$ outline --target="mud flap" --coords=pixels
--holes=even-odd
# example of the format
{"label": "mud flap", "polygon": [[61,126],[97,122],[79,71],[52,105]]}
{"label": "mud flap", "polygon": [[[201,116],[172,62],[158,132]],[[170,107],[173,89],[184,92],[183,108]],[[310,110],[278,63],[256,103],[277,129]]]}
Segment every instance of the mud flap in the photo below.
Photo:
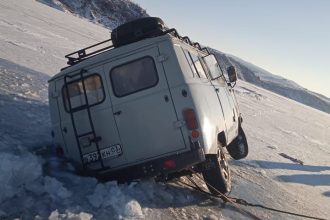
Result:
{"label": "mud flap", "polygon": [[230,155],[233,159],[238,160],[245,158],[248,154],[248,145],[246,137],[244,132],[241,126],[239,126],[238,136],[227,146],[227,150]]}

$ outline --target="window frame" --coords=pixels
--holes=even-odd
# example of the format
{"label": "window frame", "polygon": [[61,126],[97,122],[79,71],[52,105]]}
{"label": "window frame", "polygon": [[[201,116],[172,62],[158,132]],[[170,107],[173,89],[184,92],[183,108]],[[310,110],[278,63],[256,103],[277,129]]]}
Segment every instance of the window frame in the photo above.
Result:
{"label": "window frame", "polygon": [[204,57],[203,57],[200,59],[204,62],[202,62],[207,70],[207,72],[209,76],[211,81],[213,81],[221,79],[225,82],[223,83],[227,83],[224,72],[220,66],[220,64],[216,58],[216,56],[212,53],[208,55],[207,56],[211,55],[215,57],[213,58],[215,58],[217,63],[218,63],[219,68],[221,72],[221,74],[220,75],[214,78],[213,77],[211,73],[210,67],[209,66],[205,61]]}
{"label": "window frame", "polygon": [[204,76],[206,77],[200,77],[206,79],[210,79],[210,78],[207,67],[206,66],[206,65],[203,60],[201,56],[198,54],[197,56],[201,65],[202,68],[204,72]]}
{"label": "window frame", "polygon": [[198,73],[194,64],[192,61],[192,58],[191,58],[189,50],[188,50],[184,48],[182,48],[187,61],[192,72],[192,76],[194,79],[197,75],[198,78],[200,78],[199,73]]}
{"label": "window frame", "polygon": [[[116,97],[121,98],[136,93],[152,88],[158,85],[159,81],[159,75],[158,71],[154,58],[151,56],[142,56],[144,57],[140,57],[118,65],[113,67],[109,72],[109,76],[113,93]],[[141,89],[135,90],[131,92],[123,94],[124,95],[119,95],[116,93],[112,76],[112,71],[117,68],[120,67],[133,63],[137,61],[145,59],[146,58],[150,58],[153,64],[153,67],[155,71],[156,81],[155,83],[147,87],[145,87]]]}
{"label": "window frame", "polygon": [[[68,109],[69,106],[67,106],[66,101],[64,95],[67,92],[65,88],[67,86],[69,86],[69,84],[72,84],[86,79],[90,77],[97,76],[99,77],[101,85],[102,90],[103,98],[102,100],[91,105],[88,106],[91,107],[92,107],[100,104],[104,102],[106,98],[105,89],[104,91],[104,86],[103,82],[102,77],[99,73],[92,73],[94,74],[87,75],[82,78],[76,79],[67,83],[67,85],[64,84],[62,87],[62,99],[65,111],[68,113],[70,113],[70,111]],[[72,112],[79,109],[86,109],[81,107],[87,105],[87,103],[84,104],[86,105],[81,105],[77,107],[71,109],[71,113]],[[87,98],[88,100],[88,96],[87,94]],[[69,95],[68,93],[67,96]],[[68,103],[69,105],[69,100]]]}
{"label": "window frame", "polygon": [[[190,67],[193,73],[193,78],[195,78],[195,74],[196,74],[198,78],[203,79],[209,79],[207,71],[206,72],[205,67],[202,58],[199,53],[195,54],[193,54],[187,49],[183,49],[187,60]],[[192,55],[196,57],[198,59],[198,63],[199,62],[203,72],[198,71],[198,68],[197,68],[193,58]]]}

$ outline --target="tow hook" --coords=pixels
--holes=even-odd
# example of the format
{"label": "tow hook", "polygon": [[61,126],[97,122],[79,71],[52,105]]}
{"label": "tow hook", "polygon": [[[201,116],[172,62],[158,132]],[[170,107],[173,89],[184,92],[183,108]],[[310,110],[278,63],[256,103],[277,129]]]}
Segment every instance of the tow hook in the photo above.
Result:
{"label": "tow hook", "polygon": [[241,115],[239,117],[239,123],[242,124],[243,123],[243,119]]}

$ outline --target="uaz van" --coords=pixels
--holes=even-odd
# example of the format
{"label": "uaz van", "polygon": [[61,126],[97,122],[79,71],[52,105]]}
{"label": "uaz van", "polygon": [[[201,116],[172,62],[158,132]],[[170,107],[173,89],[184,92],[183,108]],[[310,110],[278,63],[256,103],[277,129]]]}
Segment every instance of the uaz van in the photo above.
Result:
{"label": "uaz van", "polygon": [[[107,180],[129,180],[147,177],[163,177],[189,170],[201,172],[211,191],[217,193],[212,187],[223,193],[229,192],[231,185],[230,172],[224,151],[224,147],[234,159],[242,159],[248,155],[248,145],[241,125],[242,121],[233,90],[237,77],[234,66],[224,70],[218,63],[214,55],[197,43],[192,42],[188,37],[181,37],[176,30],[167,28],[160,18],[149,17],[132,21],[122,25],[112,31],[111,39],[66,55],[69,66],[64,68],[49,81],[49,101],[52,124],[52,134],[58,153],[62,154],[74,164],[78,171]],[[227,80],[224,73],[229,75]]]}

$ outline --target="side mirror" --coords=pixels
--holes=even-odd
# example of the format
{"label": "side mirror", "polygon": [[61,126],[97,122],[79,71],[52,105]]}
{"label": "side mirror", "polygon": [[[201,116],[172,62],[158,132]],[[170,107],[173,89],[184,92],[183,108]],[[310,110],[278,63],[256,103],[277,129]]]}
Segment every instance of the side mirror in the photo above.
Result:
{"label": "side mirror", "polygon": [[230,83],[236,82],[237,80],[237,75],[236,70],[234,66],[229,66],[227,69],[228,76]]}

